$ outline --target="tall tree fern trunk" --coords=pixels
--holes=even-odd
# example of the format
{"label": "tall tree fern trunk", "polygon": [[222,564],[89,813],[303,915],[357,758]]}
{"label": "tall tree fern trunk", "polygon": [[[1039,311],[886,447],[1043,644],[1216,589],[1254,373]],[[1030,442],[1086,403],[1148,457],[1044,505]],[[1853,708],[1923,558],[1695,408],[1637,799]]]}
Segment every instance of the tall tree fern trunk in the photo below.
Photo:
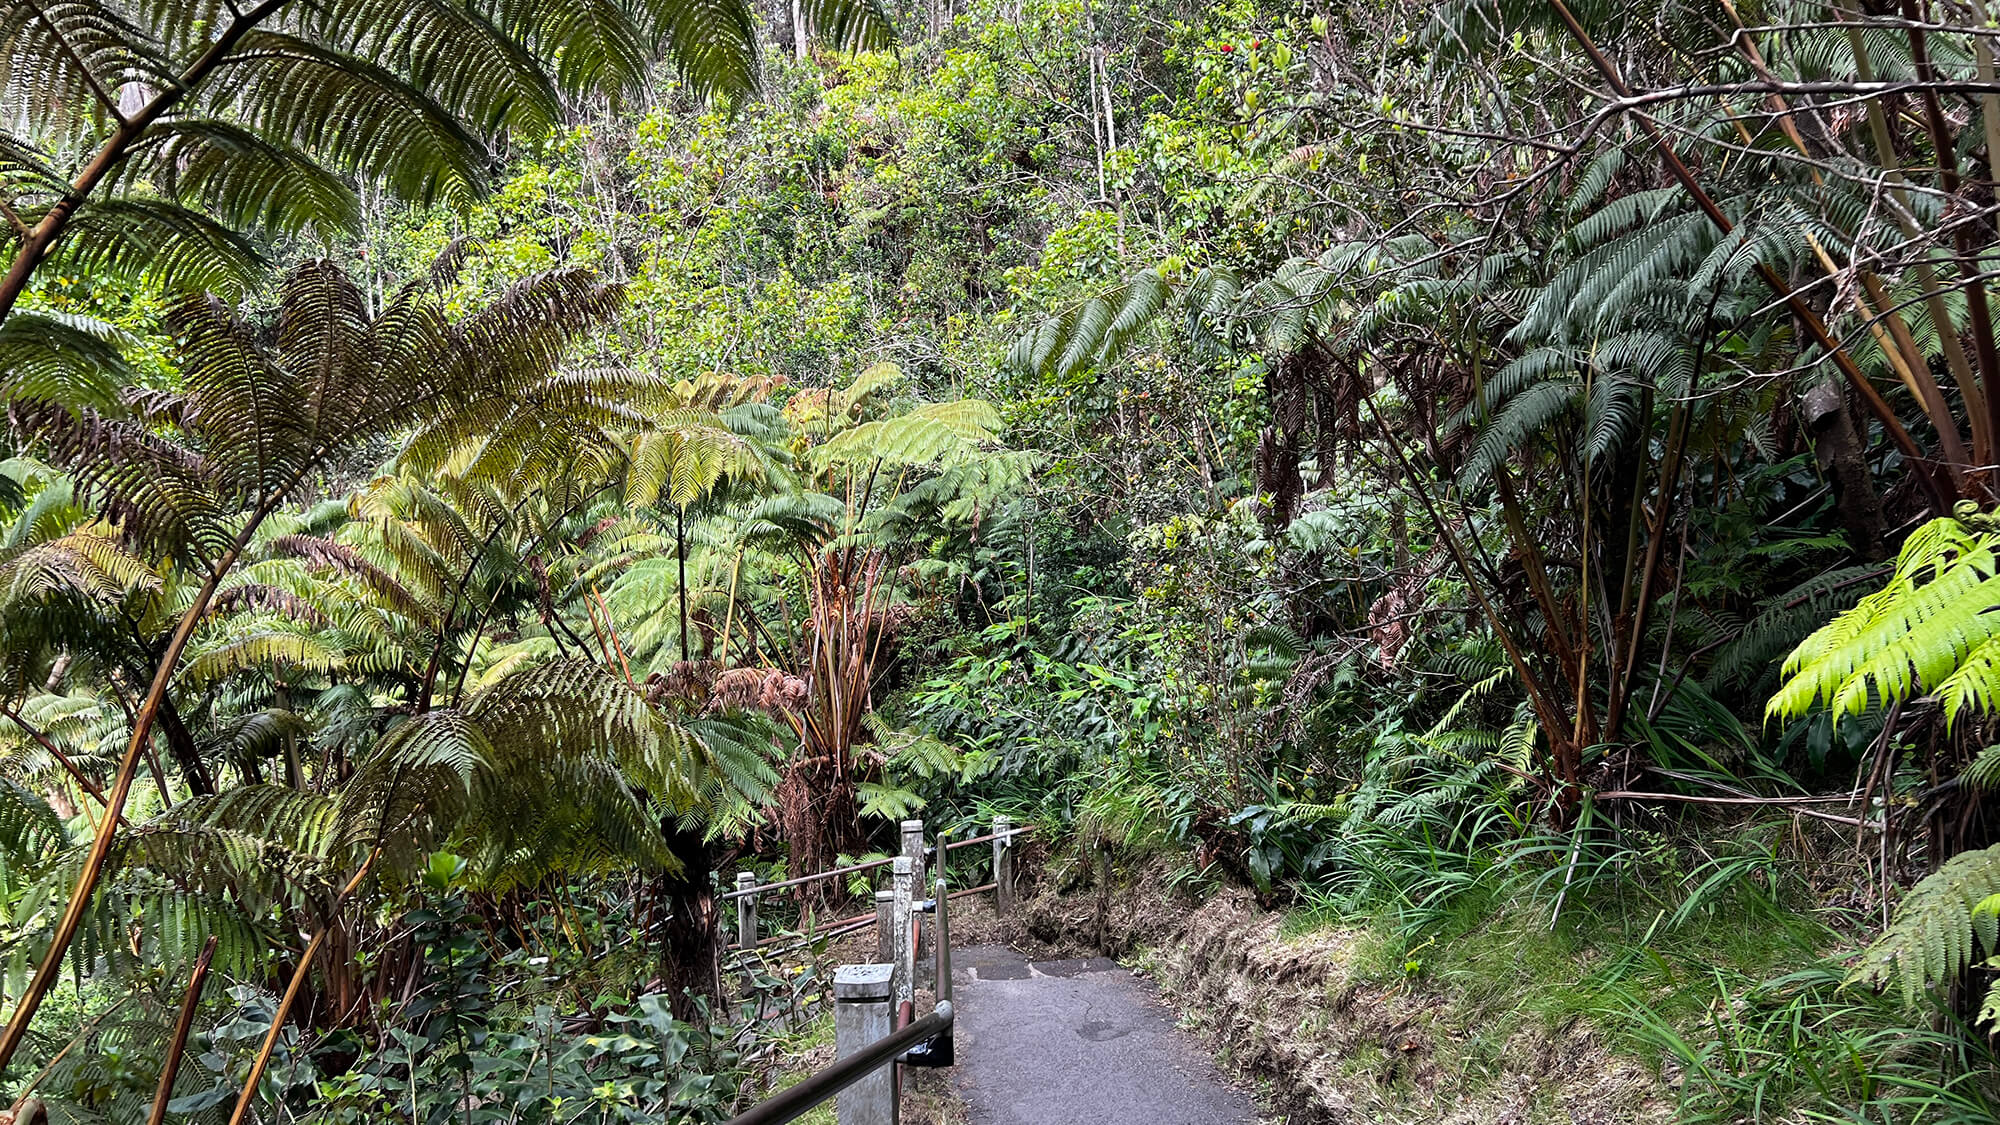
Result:
{"label": "tall tree fern trunk", "polygon": [[217,791],[197,745],[169,696],[162,700],[159,716],[159,724],[166,737],[169,751],[191,793],[196,796],[212,796]]}
{"label": "tall tree fern trunk", "polygon": [[1833,481],[1837,511],[1857,555],[1873,561],[1885,557],[1884,539],[1886,527],[1880,498],[1875,489],[1867,461],[1865,446],[1838,388],[1822,382],[1805,395],[1802,408],[1820,466]]}
{"label": "tall tree fern trunk", "polygon": [[678,1020],[694,1022],[702,1018],[700,1012],[704,1000],[711,1014],[721,1011],[719,909],[713,886],[715,856],[700,830],[682,829],[670,820],[663,828],[671,851],[683,864],[680,874],[662,874],[657,886],[669,909],[664,930],[662,977],[668,990],[670,1009]]}
{"label": "tall tree fern trunk", "polygon": [[[867,843],[860,830],[858,797],[853,777],[843,764],[826,755],[813,756],[809,750],[787,770],[776,791],[778,826],[789,848],[788,873],[794,878],[826,871],[838,865],[841,854],[859,854]],[[836,879],[801,886],[798,893],[803,897],[823,904],[829,895],[839,892]]]}

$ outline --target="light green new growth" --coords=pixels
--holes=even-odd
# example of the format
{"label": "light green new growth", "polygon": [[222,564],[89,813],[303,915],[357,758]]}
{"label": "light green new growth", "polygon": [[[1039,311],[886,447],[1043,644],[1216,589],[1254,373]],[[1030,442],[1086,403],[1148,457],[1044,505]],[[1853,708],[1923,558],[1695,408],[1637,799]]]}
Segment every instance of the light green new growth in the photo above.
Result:
{"label": "light green new growth", "polygon": [[1989,712],[2000,690],[2000,588],[1995,551],[2000,535],[1973,527],[1962,518],[1939,518],[1918,529],[1907,540],[1888,583],[1808,637],[1784,662],[1786,681],[1767,706],[1767,715],[1793,719],[1825,704],[1837,718],[1931,694],[1942,702],[1948,722],[1955,723],[1962,711]]}

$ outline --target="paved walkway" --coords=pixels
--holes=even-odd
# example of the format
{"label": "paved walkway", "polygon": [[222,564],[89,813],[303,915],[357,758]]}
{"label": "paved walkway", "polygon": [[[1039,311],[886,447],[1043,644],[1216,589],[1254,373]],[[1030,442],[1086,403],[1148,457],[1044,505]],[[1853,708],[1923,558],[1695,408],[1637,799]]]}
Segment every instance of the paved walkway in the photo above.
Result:
{"label": "paved walkway", "polygon": [[956,1081],[977,1125],[1250,1125],[1258,1120],[1248,1096],[1224,1082],[1211,1056],[1177,1026],[1150,986],[1105,958],[1030,963],[1011,949],[981,946],[954,950]]}

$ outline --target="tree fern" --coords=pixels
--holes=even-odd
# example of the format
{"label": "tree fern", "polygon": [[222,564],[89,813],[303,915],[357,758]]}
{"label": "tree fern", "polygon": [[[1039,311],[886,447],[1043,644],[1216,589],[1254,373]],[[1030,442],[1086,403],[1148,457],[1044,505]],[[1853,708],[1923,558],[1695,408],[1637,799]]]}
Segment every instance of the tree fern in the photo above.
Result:
{"label": "tree fern", "polygon": [[0,882],[10,886],[16,885],[22,873],[35,871],[44,865],[55,851],[65,848],[69,842],[69,834],[63,821],[43,798],[12,779],[0,777]]}
{"label": "tree fern", "polygon": [[22,310],[0,322],[0,395],[9,401],[53,403],[102,411],[116,408],[119,387],[130,374],[123,350],[133,342],[130,337],[110,324],[84,317]]}
{"label": "tree fern", "polygon": [[880,463],[893,466],[958,463],[975,456],[980,446],[993,440],[1001,424],[997,409],[980,400],[959,400],[950,402],[923,404],[895,416],[862,423],[841,431],[812,450],[813,464],[823,468],[852,463]]}
{"label": "tree fern", "polygon": [[[0,111],[27,136],[0,133],[0,161],[23,174],[7,177],[5,245],[20,264],[0,291],[0,320],[7,319],[35,267],[52,262],[139,273],[171,286],[242,287],[261,264],[244,237],[254,230],[341,232],[352,228],[360,214],[339,174],[352,173],[420,203],[462,199],[482,189],[499,142],[548,136],[583,97],[632,95],[645,88],[650,61],[663,54],[699,94],[728,100],[756,86],[756,32],[750,8],[740,0],[333,0],[247,6],[143,0],[66,0],[0,6]],[[878,47],[888,42],[888,12],[875,0],[809,0],[803,7],[813,29],[843,48]]]}
{"label": "tree fern", "polygon": [[1906,1006],[1914,1006],[1928,990],[1956,980],[1979,952],[2000,953],[2000,921],[1989,901],[2000,895],[2000,846],[1958,854],[1914,886],[1899,904],[1891,925],[1864,953],[1849,975],[1849,980],[1879,988],[1895,983]]}
{"label": "tree fern", "polygon": [[1943,518],[1924,525],[1907,538],[1888,583],[1802,641],[1784,663],[1785,682],[1769,702],[1767,713],[1792,719],[1821,704],[1831,707],[1837,717],[1935,692],[1943,702],[1948,721],[1955,721],[1963,710],[1989,711],[2000,688],[2000,671],[1996,671],[2000,617],[1991,610],[2000,599],[1995,550],[2000,534],[1975,529],[1957,518]]}

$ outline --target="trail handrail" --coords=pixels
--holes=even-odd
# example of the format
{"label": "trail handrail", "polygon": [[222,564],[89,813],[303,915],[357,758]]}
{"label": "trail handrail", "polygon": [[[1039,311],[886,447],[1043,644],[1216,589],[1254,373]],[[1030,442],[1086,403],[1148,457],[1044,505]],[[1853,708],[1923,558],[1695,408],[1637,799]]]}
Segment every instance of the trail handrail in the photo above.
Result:
{"label": "trail handrail", "polygon": [[882,1066],[890,1063],[909,1049],[951,1030],[954,1017],[952,1002],[945,1000],[938,1003],[932,1013],[877,1041],[861,1051],[842,1059],[758,1104],[729,1121],[727,1125],[784,1125],[795,1120],[835,1095],[865,1078]]}
{"label": "trail handrail", "polygon": [[724,892],[719,898],[726,901],[761,893],[805,884],[825,879],[890,865],[895,857],[888,857],[771,883],[759,883],[753,889]]}
{"label": "trail handrail", "polygon": [[[755,954],[768,957],[802,948],[815,942],[845,935],[878,923],[879,916],[873,912],[838,920],[829,924],[830,928],[782,933],[760,940],[755,947],[737,946],[726,951],[725,957],[737,957]],[[994,891],[998,883],[990,883],[949,892],[949,898],[954,899]],[[766,947],[789,940],[793,943],[779,949],[766,951]]]}
{"label": "trail handrail", "polygon": [[1034,824],[1026,824],[1010,829],[1005,832],[996,832],[964,840],[949,841],[944,847],[947,852],[954,849],[985,843],[1004,838],[1010,840],[1015,837],[1030,833],[1036,829]]}
{"label": "trail handrail", "polygon": [[938,931],[935,964],[937,979],[937,1002],[932,1013],[835,1062],[798,1083],[770,1097],[730,1120],[726,1125],[786,1125],[919,1046],[944,1038],[946,1046],[944,1064],[950,1064],[949,1037],[955,1016],[952,1003],[949,913],[948,902],[953,897],[946,878],[937,879],[935,913]]}
{"label": "trail handrail", "polygon": [[[839,876],[867,871],[890,865],[895,857],[885,857],[771,883],[760,883],[752,888],[727,891],[718,896],[722,902],[801,885]],[[1029,824],[1013,828],[1004,833],[993,833],[964,840],[948,841],[945,846],[946,852],[1004,838],[1008,839],[1032,832],[1036,826]]]}

